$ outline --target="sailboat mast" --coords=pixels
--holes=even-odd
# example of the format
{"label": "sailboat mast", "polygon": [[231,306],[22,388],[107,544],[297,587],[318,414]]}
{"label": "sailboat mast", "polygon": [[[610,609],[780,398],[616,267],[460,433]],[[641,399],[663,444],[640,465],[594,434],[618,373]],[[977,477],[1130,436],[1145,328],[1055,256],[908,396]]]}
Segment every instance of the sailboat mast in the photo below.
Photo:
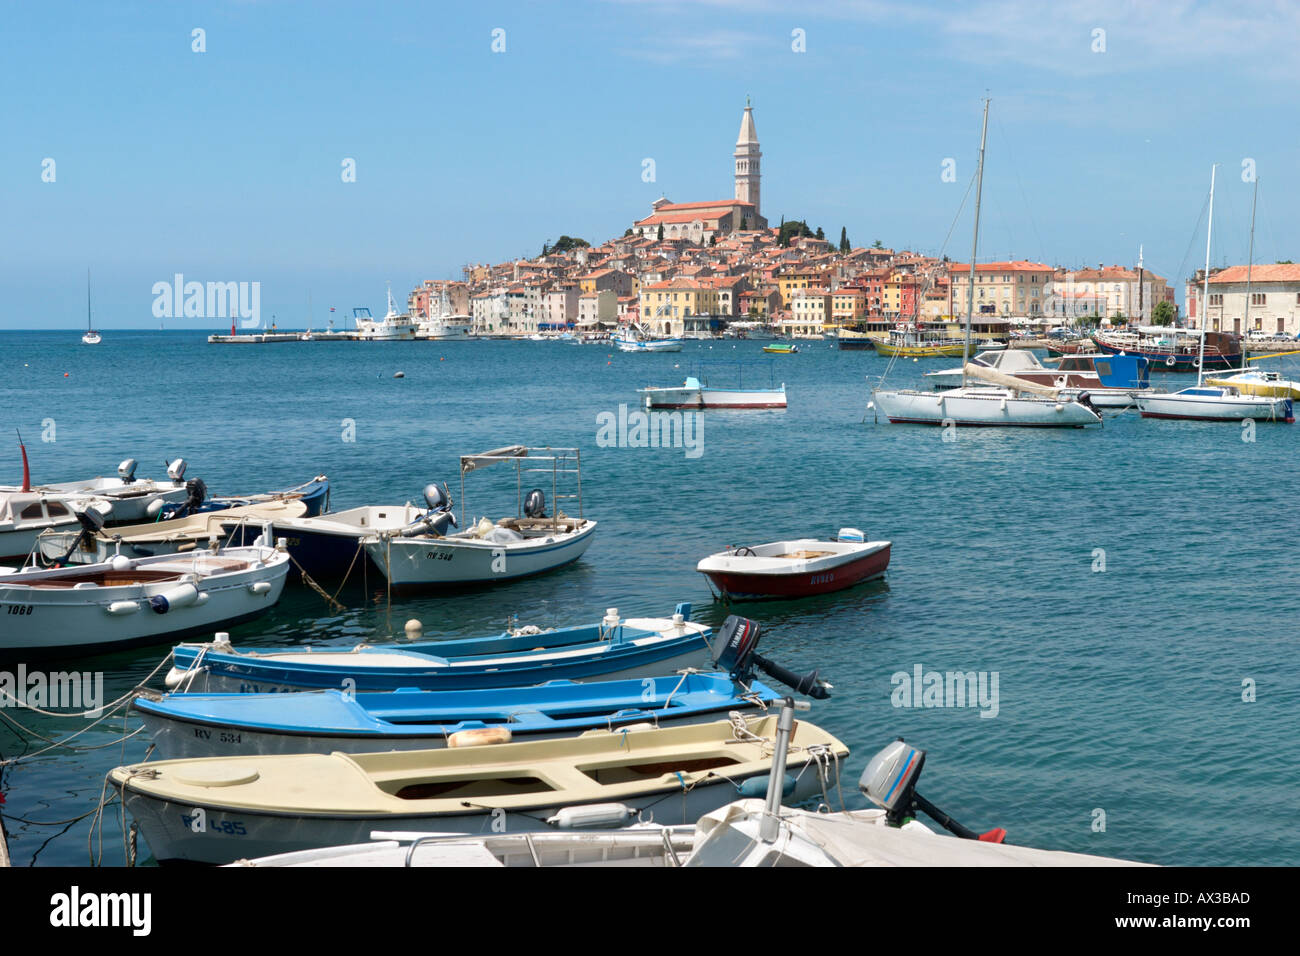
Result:
{"label": "sailboat mast", "polygon": [[90,271],[88,268],[87,273],[87,318],[88,332],[93,330],[91,315],[91,302],[90,279]]}
{"label": "sailboat mast", "polygon": [[1242,351],[1242,370],[1246,370],[1248,366],[1246,343],[1246,337],[1249,331],[1250,307],[1251,303],[1250,296],[1253,261],[1253,246],[1255,226],[1256,205],[1258,188],[1258,179],[1256,178],[1254,185],[1252,200],[1252,209],[1245,297],[1245,303],[1241,345]]}
{"label": "sailboat mast", "polygon": [[1210,262],[1215,176],[1217,169],[1217,164],[1213,164],[1212,169],[1207,226],[1207,241],[1204,274],[1203,279],[1203,290],[1200,327],[1200,346],[1197,367],[1198,378],[1197,382],[1198,388],[1203,382],[1203,372],[1206,332],[1206,315],[1208,308],[1208,285]]}
{"label": "sailboat mast", "polygon": [[972,250],[968,286],[968,303],[963,351],[962,387],[966,387],[967,377],[966,368],[970,358],[971,334],[975,288],[976,260],[982,192],[982,179],[984,164],[989,99],[985,98],[981,138],[977,172],[977,185]]}

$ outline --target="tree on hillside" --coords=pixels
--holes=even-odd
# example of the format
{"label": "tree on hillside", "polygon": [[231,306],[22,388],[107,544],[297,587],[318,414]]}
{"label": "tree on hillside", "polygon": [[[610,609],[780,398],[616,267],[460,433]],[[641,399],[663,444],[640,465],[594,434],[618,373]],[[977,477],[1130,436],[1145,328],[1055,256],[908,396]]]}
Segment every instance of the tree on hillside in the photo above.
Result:
{"label": "tree on hillside", "polygon": [[546,257],[550,252],[549,241],[544,241],[541,254],[542,257]]}
{"label": "tree on hillside", "polygon": [[815,238],[819,240],[825,240],[824,230],[819,226],[816,231]]}
{"label": "tree on hillside", "polygon": [[590,243],[580,238],[562,235],[550,251],[557,253],[562,253],[577,248],[589,247]]}
{"label": "tree on hillside", "polygon": [[851,251],[851,246],[847,237],[846,228],[842,226],[841,235],[839,243],[839,250],[842,254],[846,254]]}
{"label": "tree on hillside", "polygon": [[876,239],[873,243],[872,248],[877,249],[882,249],[883,245],[882,240]]}
{"label": "tree on hillside", "polygon": [[657,241],[663,241],[664,237],[664,228],[661,222],[658,227],[657,236]]}
{"label": "tree on hillside", "polygon": [[1165,299],[1156,304],[1152,311],[1152,321],[1154,325],[1161,326],[1167,326],[1172,325],[1176,314],[1176,310],[1173,304]]}

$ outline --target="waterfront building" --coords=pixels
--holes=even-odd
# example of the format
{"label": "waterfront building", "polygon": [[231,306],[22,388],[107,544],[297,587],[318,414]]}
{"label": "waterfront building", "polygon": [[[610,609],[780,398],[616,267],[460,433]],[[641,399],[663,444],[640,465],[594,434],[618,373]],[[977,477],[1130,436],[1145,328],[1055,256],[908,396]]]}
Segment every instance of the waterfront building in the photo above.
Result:
{"label": "waterfront building", "polygon": [[[1257,264],[1250,267],[1249,304],[1247,300],[1247,266],[1243,264],[1211,271],[1209,281],[1209,299],[1205,313],[1210,331],[1224,331],[1242,334],[1253,332],[1291,337],[1300,336],[1300,265],[1285,264]],[[1196,326],[1200,324],[1203,271],[1198,269],[1186,286],[1187,315],[1189,324]]]}

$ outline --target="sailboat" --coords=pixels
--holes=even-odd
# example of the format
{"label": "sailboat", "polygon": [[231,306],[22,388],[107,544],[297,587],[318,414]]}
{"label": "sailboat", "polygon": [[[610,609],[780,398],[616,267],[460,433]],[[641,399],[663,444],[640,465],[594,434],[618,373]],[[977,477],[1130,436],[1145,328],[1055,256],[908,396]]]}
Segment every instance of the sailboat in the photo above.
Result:
{"label": "sailboat", "polygon": [[[1272,397],[1300,398],[1300,383],[1284,379],[1280,372],[1263,370],[1247,363],[1273,357],[1295,354],[1288,350],[1266,355],[1261,355],[1246,359],[1247,348],[1243,347],[1242,366],[1240,370],[1230,375],[1223,375],[1205,379],[1207,385],[1232,387],[1245,394]],[[1253,266],[1253,246],[1258,179],[1256,178],[1252,206],[1250,248],[1246,278],[1245,303],[1245,320],[1248,325],[1251,297],[1251,277]]]}
{"label": "sailboat", "polygon": [[[1136,403],[1142,417],[1181,420],[1214,421],[1241,421],[1249,419],[1261,421],[1294,422],[1292,399],[1288,396],[1251,393],[1238,388],[1236,384],[1209,384],[1204,378],[1206,327],[1206,312],[1209,299],[1208,291],[1216,165],[1212,166],[1206,251],[1200,312],[1200,354],[1196,361],[1198,385],[1167,394],[1138,397]],[[1252,205],[1251,260],[1253,264],[1254,213]],[[1243,374],[1255,374],[1247,367],[1243,348]],[[1247,300],[1249,305],[1249,271],[1248,267]]]}
{"label": "sailboat", "polygon": [[[975,219],[962,356],[963,356],[961,387],[938,393],[913,389],[891,390],[873,389],[871,404],[880,409],[892,423],[973,426],[1059,427],[1082,427],[1101,423],[1101,416],[1088,400],[1086,391],[1049,387],[1021,381],[992,369],[970,364],[971,332],[975,295],[975,278],[989,101],[985,99],[976,188]],[[969,385],[969,377],[975,377],[989,384]]]}
{"label": "sailboat", "polygon": [[87,276],[87,331],[82,337],[83,343],[89,345],[100,344],[102,340],[100,335],[93,327],[91,321],[90,275],[88,269]]}

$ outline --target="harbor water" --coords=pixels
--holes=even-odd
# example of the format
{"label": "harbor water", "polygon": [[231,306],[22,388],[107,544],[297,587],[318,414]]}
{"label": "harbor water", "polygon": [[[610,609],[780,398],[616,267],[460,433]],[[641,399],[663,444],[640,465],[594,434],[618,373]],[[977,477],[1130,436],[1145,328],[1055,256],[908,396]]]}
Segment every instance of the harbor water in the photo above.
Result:
{"label": "harbor water", "polygon": [[[677,602],[691,602],[696,619],[720,625],[728,610],[714,602],[696,561],[727,546],[834,533],[847,525],[894,544],[886,580],[813,600],[738,606],[764,626],[761,653],[799,672],[818,669],[835,695],[805,715],[853,748],[840,781],[847,805],[864,806],[855,784],[868,758],[898,735],[929,752],[919,791],[975,830],[1005,826],[1013,843],[1176,865],[1300,864],[1300,719],[1294,482],[1300,426],[1145,421],[1129,410],[1090,430],[944,430],[873,422],[867,380],[888,364],[873,352],[837,352],[829,342],[801,343],[800,354],[764,358],[760,342],[689,342],[681,353],[624,355],[607,346],[522,342],[293,343],[258,346],[208,345],[203,332],[105,332],[102,346],[84,347],[77,332],[0,333],[0,396],[8,435],[0,482],[17,485],[22,471],[14,428],[23,433],[35,483],[113,473],[120,459],[139,458],[139,476],[161,476],[165,459],[184,457],[213,494],[262,492],[329,475],[333,509],[416,500],[427,481],[447,480],[461,522],[515,513],[515,479],[470,475],[462,513],[457,456],[514,443],[581,448],[583,513],[599,525],[585,558],[555,573],[484,590],[391,599],[373,570],[348,582],[341,613],[296,583],[266,617],[231,630],[241,648],[401,640],[407,619],[422,620],[428,638],[498,632],[511,620],[545,627],[597,621],[610,606],[627,615],[669,616]],[[146,752],[137,718],[100,723],[63,748],[2,768],[0,808],[14,865],[84,865],[105,772]],[[637,387],[679,384],[698,361],[748,361],[746,384],[786,383],[788,410],[703,412],[678,447],[640,447],[640,433],[607,425],[638,410]],[[168,650],[162,646],[51,665],[104,675],[104,700],[114,700],[151,672]],[[120,808],[111,808],[91,848],[105,865],[123,865]],[[947,691],[914,694],[950,672],[978,675],[986,694],[959,702]],[[53,739],[86,726],[7,707],[4,716]],[[0,758],[17,758],[48,746],[0,724]],[[895,364],[891,385],[920,384],[922,372],[957,364],[937,359]]]}

